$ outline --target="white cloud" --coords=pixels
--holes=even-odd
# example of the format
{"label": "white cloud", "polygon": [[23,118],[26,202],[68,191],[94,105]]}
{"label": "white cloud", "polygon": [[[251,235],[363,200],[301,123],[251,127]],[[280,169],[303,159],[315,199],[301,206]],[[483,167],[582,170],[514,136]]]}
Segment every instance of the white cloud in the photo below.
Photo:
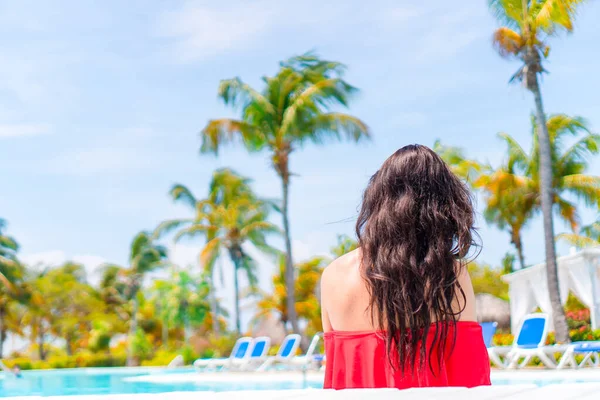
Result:
{"label": "white cloud", "polygon": [[48,134],[50,131],[50,126],[43,124],[0,124],[0,138],[8,138],[17,137],[34,136]]}
{"label": "white cloud", "polygon": [[86,149],[76,150],[59,155],[48,161],[46,172],[68,175],[79,176],[89,176],[114,172],[121,172],[133,170],[141,170],[149,168],[153,165],[152,159],[139,152],[134,148],[96,148],[92,149]]}
{"label": "white cloud", "polygon": [[[157,151],[152,146],[152,141],[159,134],[147,128],[127,128],[118,131],[115,135],[108,137],[103,137],[103,142],[101,146],[92,144],[84,148],[69,149],[43,162],[42,168],[45,173],[85,177],[113,173],[121,173],[132,171],[141,171],[150,169],[158,164],[157,160],[165,161],[165,156],[157,157]],[[106,142],[112,145],[106,148]]]}
{"label": "white cloud", "polygon": [[188,62],[212,56],[219,53],[249,45],[269,29],[273,16],[273,8],[265,2],[244,3],[230,9],[219,9],[207,7],[193,2],[188,2],[181,9],[163,14],[159,21],[159,35],[174,39],[174,55],[179,62]]}

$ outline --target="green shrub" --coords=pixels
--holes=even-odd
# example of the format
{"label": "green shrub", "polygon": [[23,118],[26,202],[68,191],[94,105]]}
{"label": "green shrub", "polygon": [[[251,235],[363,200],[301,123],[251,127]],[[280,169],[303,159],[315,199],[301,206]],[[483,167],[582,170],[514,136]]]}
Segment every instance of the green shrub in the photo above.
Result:
{"label": "green shrub", "polygon": [[142,361],[141,366],[165,366],[169,364],[179,353],[164,350],[157,351],[152,359]]}
{"label": "green shrub", "polygon": [[195,353],[193,348],[190,346],[184,346],[183,348],[182,346],[180,353],[183,356],[184,362],[187,366],[188,365],[192,364],[196,359],[200,358],[200,355]]}
{"label": "green shrub", "polygon": [[135,335],[132,339],[133,355],[141,361],[145,360],[149,360],[152,356],[153,351],[153,347],[152,342],[146,333],[142,329],[138,329]]}
{"label": "green shrub", "polygon": [[20,369],[23,370],[29,370],[34,369],[33,366],[33,361],[28,358],[22,357],[17,358],[7,359],[3,361],[5,365],[9,368],[14,368],[15,365],[19,365]]}

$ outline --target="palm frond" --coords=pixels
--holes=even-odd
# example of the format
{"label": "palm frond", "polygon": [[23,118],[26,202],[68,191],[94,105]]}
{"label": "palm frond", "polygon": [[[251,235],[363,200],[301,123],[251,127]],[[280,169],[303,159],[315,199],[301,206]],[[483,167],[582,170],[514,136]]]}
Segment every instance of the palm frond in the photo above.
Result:
{"label": "palm frond", "polygon": [[519,168],[522,170],[527,170],[530,166],[530,159],[525,151],[517,141],[513,137],[505,133],[501,133],[497,135],[507,143],[509,159],[508,157],[507,165],[508,171],[513,171],[515,167]]}
{"label": "palm frond", "polygon": [[519,55],[525,46],[525,40],[518,32],[506,27],[500,27],[493,34],[492,42],[494,47],[502,57],[514,57]]}
{"label": "palm frond", "polygon": [[558,209],[559,215],[566,223],[570,225],[572,231],[577,232],[579,225],[579,218],[575,204],[572,203],[564,199],[558,197],[554,199]]}
{"label": "palm frond", "polygon": [[131,245],[130,252],[130,261],[137,257],[142,253],[144,248],[149,245],[151,235],[147,232],[142,231],[137,234],[134,238]]}
{"label": "palm frond", "polygon": [[199,236],[206,236],[212,231],[218,230],[218,227],[216,226],[205,224],[194,223],[194,224],[186,228],[182,229],[175,234],[173,238],[174,242],[179,242],[183,238],[193,238]]}
{"label": "palm frond", "polygon": [[199,258],[200,264],[204,269],[208,273],[212,276],[214,268],[214,265],[219,255],[222,243],[222,239],[220,237],[216,237],[206,243],[200,254]]}
{"label": "palm frond", "polygon": [[264,134],[260,128],[247,122],[225,118],[223,119],[211,120],[204,129],[200,133],[202,141],[200,149],[201,153],[212,153],[217,154],[221,146],[227,144],[234,142],[240,138],[248,151],[257,151],[261,150],[265,143],[266,139]]}
{"label": "palm frond", "polygon": [[569,32],[573,30],[573,24],[578,5],[582,4],[585,0],[546,0],[538,2],[540,6],[535,15],[535,24],[547,33],[551,34],[555,33],[557,27],[565,30]]}
{"label": "palm frond", "polygon": [[365,123],[356,117],[347,114],[336,112],[329,112],[331,113],[320,114],[311,119],[306,125],[302,127],[298,133],[302,139],[307,139],[317,144],[321,144],[328,138],[341,139],[341,135],[354,142],[358,142],[365,139],[370,139],[371,135],[369,129]]}
{"label": "palm frond", "polygon": [[234,107],[246,108],[251,103],[258,105],[264,111],[262,112],[273,114],[275,111],[272,104],[260,93],[242,81],[238,78],[234,78],[232,79],[222,80],[219,85],[218,96],[223,100],[226,105],[231,105]]}
{"label": "palm frond", "polygon": [[258,278],[257,273],[258,267],[256,262],[254,259],[244,252],[243,253],[241,267],[248,280],[250,289],[255,290],[258,285]]}
{"label": "palm frond", "polygon": [[263,234],[281,234],[282,230],[276,225],[267,221],[263,220],[258,220],[245,225],[244,225],[240,231],[240,237],[246,237],[250,235],[255,232],[259,232]]}
{"label": "palm frond", "polygon": [[191,209],[195,209],[197,201],[198,201],[189,188],[181,184],[175,184],[169,192],[170,195],[175,202],[179,202],[186,205]]}
{"label": "palm frond", "polygon": [[195,221],[190,218],[186,219],[176,219],[164,221],[159,224],[155,229],[152,235],[152,239],[157,239],[162,236],[166,235],[179,228],[182,226],[191,224]]}
{"label": "palm frond", "polygon": [[557,235],[557,240],[565,241],[570,244],[579,248],[593,247],[600,245],[600,242],[591,238],[585,236],[572,233],[564,233]]}
{"label": "palm frond", "polygon": [[514,28],[523,26],[524,22],[523,0],[488,0],[489,7],[493,14],[501,23]]}
{"label": "palm frond", "polygon": [[558,163],[560,165],[565,165],[574,162],[581,162],[586,160],[591,155],[597,155],[600,151],[600,135],[594,134],[589,134],[579,139],[568,148],[562,155]]}
{"label": "palm frond", "polygon": [[322,79],[323,77],[328,78],[335,76],[341,77],[344,73],[347,67],[343,64],[338,62],[325,60],[322,59],[313,51],[297,56],[293,57],[281,63],[281,66],[285,68],[289,68],[304,75],[313,82],[316,82],[311,78]]}
{"label": "palm frond", "polygon": [[323,79],[313,84],[309,85],[298,93],[292,100],[290,105],[286,109],[283,115],[280,131],[284,135],[292,132],[292,127],[302,119],[301,117],[308,115],[318,115],[322,106],[326,108],[334,104],[347,106],[351,95],[357,90],[340,79]]}
{"label": "palm frond", "polygon": [[574,174],[572,175],[564,176],[559,181],[560,188],[569,192],[584,202],[589,206],[600,206],[600,176],[594,176],[582,174]]}

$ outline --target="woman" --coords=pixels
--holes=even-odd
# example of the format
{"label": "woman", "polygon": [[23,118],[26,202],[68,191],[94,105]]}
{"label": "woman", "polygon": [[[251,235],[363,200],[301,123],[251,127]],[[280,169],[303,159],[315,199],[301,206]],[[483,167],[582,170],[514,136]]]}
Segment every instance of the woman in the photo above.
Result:
{"label": "woman", "polygon": [[438,155],[428,148],[420,145],[409,145],[395,152],[372,177],[365,191],[356,229],[360,248],[336,260],[324,271],[321,282],[323,324],[325,333],[326,362],[325,389],[392,387],[399,388],[431,386],[457,386],[470,387],[490,384],[489,361],[480,326],[476,322],[474,293],[464,260],[473,244],[473,207],[469,190],[451,171]]}

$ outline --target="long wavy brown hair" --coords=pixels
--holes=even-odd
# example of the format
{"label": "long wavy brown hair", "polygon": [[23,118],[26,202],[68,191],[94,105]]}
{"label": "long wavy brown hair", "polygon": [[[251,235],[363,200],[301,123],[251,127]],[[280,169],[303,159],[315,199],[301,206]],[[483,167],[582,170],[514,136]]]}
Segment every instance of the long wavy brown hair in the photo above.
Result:
{"label": "long wavy brown hair", "polygon": [[[380,169],[372,176],[364,193],[356,228],[362,254],[361,271],[370,295],[370,309],[374,326],[386,332],[388,360],[394,368],[422,368],[427,359],[430,367],[434,371],[432,355],[437,346],[437,365],[441,364],[445,351],[451,351],[454,345],[451,330],[465,306],[466,296],[458,281],[460,270],[465,267],[465,259],[474,243],[475,232],[472,196],[467,186],[456,176],[436,153],[423,145],[409,145],[398,150],[384,162]],[[431,330],[433,339],[427,339]],[[446,341],[452,341],[449,347]]]}

